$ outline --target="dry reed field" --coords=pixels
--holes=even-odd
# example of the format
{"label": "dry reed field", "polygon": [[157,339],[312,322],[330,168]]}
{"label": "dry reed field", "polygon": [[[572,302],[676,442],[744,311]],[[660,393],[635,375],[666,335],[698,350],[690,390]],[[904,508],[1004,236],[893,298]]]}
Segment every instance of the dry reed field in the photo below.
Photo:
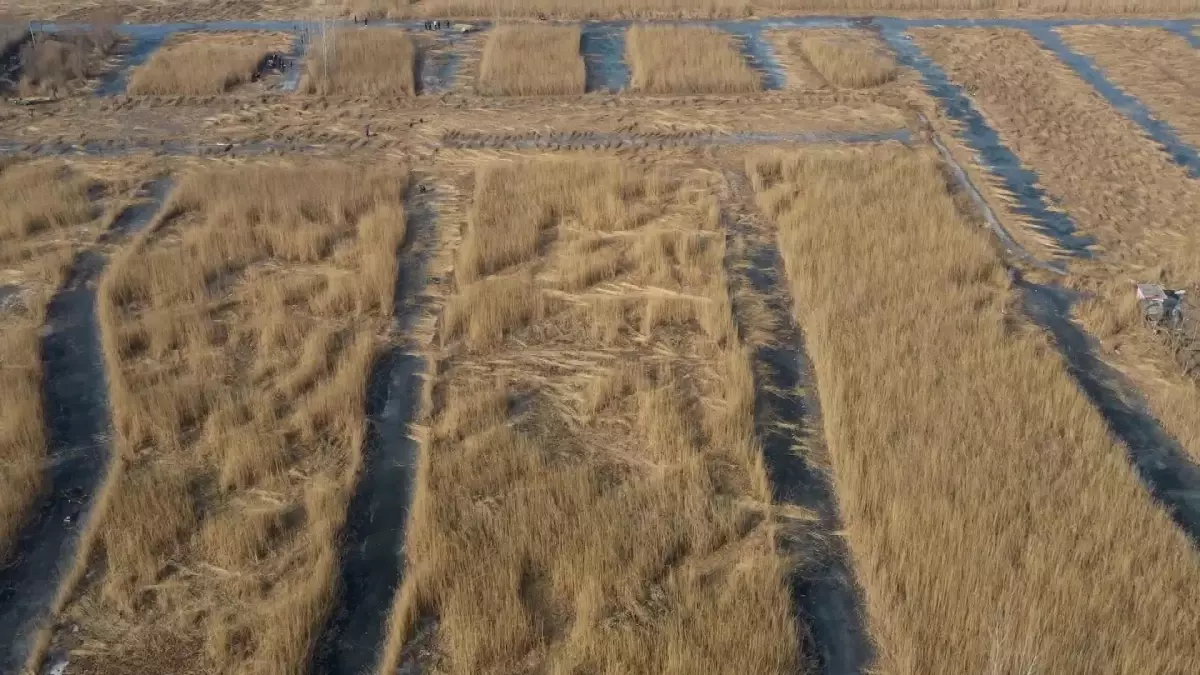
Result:
{"label": "dry reed field", "polygon": [[[503,16],[524,17],[544,15],[560,18],[662,17],[667,16],[708,17],[743,17],[753,13],[761,16],[781,12],[864,13],[887,12],[969,12],[1039,14],[1103,15],[1122,14],[1164,14],[1200,12],[1200,3],[1196,0],[590,0],[586,3],[575,0],[433,0],[421,4],[420,11],[426,15],[479,16]],[[408,16],[414,12],[408,0],[344,0],[345,11],[359,14],[370,13],[375,15]]]}
{"label": "dry reed field", "polygon": [[0,214],[0,288],[8,291],[0,293],[0,565],[14,553],[15,538],[42,490],[46,443],[42,412],[40,334],[48,302],[64,278],[72,258],[75,240],[89,237],[87,229],[100,215],[100,209],[92,203],[91,194],[99,182],[56,161],[36,161],[27,163],[7,162],[0,166],[0,200],[6,206]]}
{"label": "dry reed field", "polygon": [[866,594],[870,626],[879,648],[878,670],[890,673],[1192,673],[1200,653],[1200,562],[1186,537],[1144,492],[1120,448],[1042,333],[1014,316],[1017,299],[984,231],[964,221],[931,152],[892,145],[859,150],[765,152],[747,162],[763,212],[775,221],[813,363],[845,532]]}
{"label": "dry reed field", "polygon": [[211,95],[224,93],[236,87],[253,81],[257,76],[264,60],[271,52],[289,52],[292,37],[285,33],[229,32],[185,34],[172,37],[147,62],[132,73],[127,88],[128,93],[136,95]]}
{"label": "dry reed field", "polygon": [[337,541],[360,461],[366,379],[392,310],[397,250],[405,238],[406,170],[313,161],[206,165],[190,171],[174,189],[159,221],[113,261],[101,284],[99,305],[114,427],[114,464],[102,496],[87,576],[58,618],[75,673],[290,673],[303,671],[331,600],[337,567]]}
{"label": "dry reed field", "polygon": [[319,39],[311,47],[305,81],[300,88],[309,93],[354,96],[413,96],[416,92],[417,49],[411,37],[403,30],[381,29],[343,29]]}
{"label": "dry reed field", "polygon": [[702,27],[651,26],[638,24],[631,27],[627,34],[627,57],[631,70],[631,88],[641,93],[662,94],[746,93],[759,91],[763,88],[760,75],[752,70],[740,53],[732,35],[715,29]]}
{"label": "dry reed field", "polygon": [[1081,233],[1096,237],[1096,260],[1072,260],[1073,284],[1095,296],[1081,307],[1080,319],[1103,343],[1106,358],[1120,368],[1144,392],[1155,415],[1193,458],[1200,458],[1200,390],[1193,381],[1181,379],[1172,353],[1142,327],[1133,305],[1131,279],[1164,283],[1169,287],[1192,287],[1200,283],[1200,243],[1193,235],[1196,213],[1200,213],[1200,185],[1086,83],[1022,31],[976,30],[959,31],[919,31],[917,39],[959,81],[973,88],[975,98],[1009,145],[1017,149],[1025,165],[1037,171],[1044,186],[1073,217]]}
{"label": "dry reed field", "polygon": [[580,94],[584,93],[586,84],[586,69],[580,50],[581,31],[579,26],[545,26],[522,24],[508,24],[498,26],[490,31],[483,51],[477,88],[480,93],[489,95],[518,96]]}
{"label": "dry reed field", "polygon": [[1093,26],[1073,26],[1057,29],[1072,48],[1091,57],[1114,83],[1139,99],[1159,118],[1175,128],[1183,140],[1195,147],[1200,147],[1200,65],[1200,53],[1182,36],[1164,29]]}
{"label": "dry reed field", "polygon": [[770,495],[753,431],[754,384],[748,354],[737,340],[722,265],[725,244],[715,197],[721,177],[680,154],[630,158],[569,155],[478,160],[474,153],[455,160],[466,163],[459,201],[441,211],[467,221],[452,261],[453,287],[441,314],[421,432],[422,454],[405,548],[407,577],[396,598],[388,656],[377,672],[393,673],[420,617],[435,616],[434,662],[423,665],[438,672],[781,673],[808,667],[791,614],[786,578],[792,564],[774,549]]}
{"label": "dry reed field", "polygon": [[18,91],[24,96],[62,96],[85,86],[88,80],[95,78],[103,72],[107,59],[113,55],[119,44],[119,37],[108,28],[84,32],[40,35],[23,46],[20,53]]}
{"label": "dry reed field", "polygon": [[892,56],[874,35],[864,30],[805,30],[789,41],[789,47],[801,51],[805,62],[811,65],[829,85],[841,88],[864,88],[878,86],[894,80],[898,76],[899,70]]}

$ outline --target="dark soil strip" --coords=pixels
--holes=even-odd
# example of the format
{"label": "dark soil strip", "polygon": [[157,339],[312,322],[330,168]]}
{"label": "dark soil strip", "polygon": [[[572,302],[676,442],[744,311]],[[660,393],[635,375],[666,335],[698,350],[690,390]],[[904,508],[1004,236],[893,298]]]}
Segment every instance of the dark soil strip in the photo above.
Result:
{"label": "dark soil strip", "polygon": [[1091,58],[1070,49],[1060,35],[1050,27],[1038,24],[1028,30],[1047,50],[1051,51],[1065,64],[1090,85],[1116,109],[1141,127],[1144,133],[1163,148],[1174,162],[1187,169],[1192,178],[1200,178],[1200,153],[1181,139],[1170,125],[1156,118],[1144,104],[1134,96],[1120,89],[1109,80]]}
{"label": "dark soil strip", "polygon": [[[28,658],[32,640],[44,624],[60,584],[74,566],[79,535],[85,530],[93,497],[105,478],[109,460],[109,416],[100,327],[96,313],[96,285],[108,260],[104,254],[89,250],[77,255],[67,281],[48,305],[46,332],[40,349],[43,366],[43,405],[48,438],[47,489],[34,517],[19,536],[16,561],[0,571],[0,673],[17,673]],[[129,233],[151,221],[166,190],[154,193],[154,207],[136,211],[122,228]]]}
{"label": "dark soil strip", "polygon": [[1125,444],[1132,462],[1147,488],[1192,539],[1195,545],[1200,546],[1200,468],[1193,463],[1179,444],[1152,415],[1143,398],[1123,376],[1097,356],[1095,340],[1069,318],[1071,306],[1076,298],[1066,289],[1023,282],[1017,286],[1022,290],[1025,312],[1041,327],[1052,335],[1068,369],[1084,392],[1104,417],[1111,432]]}
{"label": "dark soil strip", "polygon": [[1046,195],[1038,185],[1037,174],[1023,167],[1018,157],[1002,143],[997,132],[989,125],[960,86],[953,83],[941,68],[921,52],[918,46],[904,32],[904,22],[881,18],[871,24],[895,53],[898,63],[918,71],[929,94],[939,101],[946,114],[960,126],[962,139],[977,155],[981,164],[1000,181],[1004,188],[1016,198],[1018,205],[1015,211],[1028,219],[1036,229],[1055,240],[1063,251],[1077,257],[1091,257],[1088,248],[1095,242],[1092,238],[1078,235],[1074,224],[1066,214],[1045,208]]}
{"label": "dark soil strip", "polygon": [[41,157],[78,155],[105,157],[117,157],[143,152],[175,156],[209,156],[224,155],[228,157],[291,152],[313,153],[319,149],[315,146],[298,143],[263,141],[240,143],[192,143],[176,140],[147,140],[143,139],[92,141],[81,143],[72,143],[61,141],[50,141],[37,143],[0,139],[0,156],[23,154]]}
{"label": "dark soil strip", "polygon": [[761,75],[764,89],[769,90],[778,90],[783,89],[786,79],[781,66],[776,58],[771,44],[763,38],[761,26],[757,25],[739,25],[735,28],[730,30],[736,37],[736,41],[743,57],[752,68]]}
{"label": "dark soil strip", "polygon": [[323,675],[356,675],[373,672],[386,639],[390,610],[404,573],[404,541],[413,480],[419,455],[419,443],[409,435],[409,424],[418,416],[425,362],[407,336],[424,309],[427,260],[434,247],[436,216],[431,193],[411,195],[406,202],[410,240],[399,257],[399,273],[395,290],[395,343],[375,362],[367,386],[367,438],[356,491],[350,504],[342,548],[339,593],[314,657],[314,672]]}
{"label": "dark soil strip", "polygon": [[[772,343],[758,348],[755,355],[757,384],[756,421],[776,504],[796,506],[817,515],[818,521],[790,528],[785,520],[782,548],[806,563],[804,568],[795,571],[791,580],[792,601],[799,616],[800,642],[815,651],[823,675],[855,675],[866,672],[875,654],[867,630],[862,595],[856,583],[846,547],[837,534],[841,528],[835,495],[828,473],[809,459],[822,442],[819,404],[816,395],[815,378],[801,336],[793,318],[793,306],[776,238],[764,233],[768,230],[755,223],[749,190],[741,173],[725,172],[733,197],[726,227],[730,237],[726,264],[733,287],[748,289],[765,299],[776,329]],[[742,237],[741,251],[731,238]]]}
{"label": "dark soil strip", "polygon": [[626,33],[629,26],[628,22],[606,22],[604,23],[583,23],[581,30],[581,53],[585,61],[586,75],[585,89],[589,92],[604,91],[615,93],[629,87],[630,71],[625,61]]}

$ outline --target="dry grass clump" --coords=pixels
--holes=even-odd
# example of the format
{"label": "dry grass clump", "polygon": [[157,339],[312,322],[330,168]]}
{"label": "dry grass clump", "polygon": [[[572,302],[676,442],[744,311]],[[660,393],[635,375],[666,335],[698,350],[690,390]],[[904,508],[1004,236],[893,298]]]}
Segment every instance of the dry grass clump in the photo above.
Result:
{"label": "dry grass clump", "polygon": [[885,50],[875,37],[864,31],[847,30],[803,30],[789,42],[789,47],[802,53],[805,60],[831,85],[842,88],[862,88],[878,86],[894,80],[899,71],[892,55]]}
{"label": "dry grass clump", "polygon": [[780,240],[815,369],[838,500],[878,647],[881,673],[1190,673],[1200,655],[1200,562],[1189,542],[1143,490],[1120,448],[1041,333],[1013,317],[1015,299],[989,241],[961,217],[930,152],[890,146],[867,149],[762,154],[747,162],[764,212],[779,223]]}
{"label": "dry grass clump", "polygon": [[394,672],[401,647],[421,614],[436,616],[436,644],[441,672],[781,673],[805,667],[785,583],[793,563],[775,551],[769,495],[754,434],[754,387],[748,355],[736,342],[723,270],[724,242],[712,197],[720,176],[664,157],[651,168],[609,159],[558,158],[491,163],[478,169],[461,252],[455,266],[458,290],[447,301],[423,430],[423,450],[405,550],[409,575],[395,602],[389,655],[377,672]]}
{"label": "dry grass clump", "polygon": [[498,26],[490,32],[483,50],[478,87],[480,93],[491,95],[521,96],[575,94],[583,94],[586,86],[586,68],[580,52],[581,31],[579,26],[544,26],[519,24]]}
{"label": "dry grass clump", "polygon": [[732,35],[715,29],[701,27],[651,26],[638,24],[630,28],[627,34],[627,55],[631,68],[631,87],[635,90],[648,93],[696,94],[707,93],[741,93],[756,92],[762,89],[761,77],[751,69],[740,53]]}
{"label": "dry grass clump", "polygon": [[397,250],[406,235],[402,200],[408,183],[404,170],[315,163],[223,166],[197,170],[183,178],[170,197],[163,220],[113,263],[102,281],[99,300],[114,426],[115,459],[89,577],[63,614],[76,627],[62,637],[84,650],[71,659],[87,672],[206,672],[277,673],[302,671],[330,603],[337,566],[337,542],[360,461],[367,377],[393,305]]}
{"label": "dry grass clump", "polygon": [[1182,36],[1164,29],[1105,26],[1072,26],[1057,29],[1071,47],[1091,57],[1116,84],[1145,103],[1155,115],[1175,128],[1186,142],[1195,147],[1200,146],[1200,84],[1195,75],[1200,71],[1200,53]]}
{"label": "dry grass clump", "polygon": [[62,96],[101,74],[107,58],[113,55],[119,43],[116,33],[110,29],[102,27],[86,32],[43,34],[23,45],[20,53],[18,89],[23,96]]}
{"label": "dry grass clump", "polygon": [[1071,261],[1072,283],[1095,297],[1079,314],[1085,325],[1101,338],[1106,358],[1120,368],[1145,394],[1153,412],[1193,458],[1200,458],[1200,391],[1181,376],[1173,353],[1134,321],[1112,319],[1127,315],[1132,289],[1128,280],[1160,282],[1170,287],[1191,287],[1200,283],[1200,240],[1193,236],[1196,213],[1200,213],[1200,186],[1135,125],[1096,93],[1094,89],[1022,31],[973,29],[960,31],[917,31],[917,41],[959,81],[971,87],[975,98],[1007,142],[1020,149],[1022,159],[1073,218],[1081,234],[1093,236],[1097,242],[1097,258]]}
{"label": "dry grass clump", "polygon": [[57,162],[33,162],[0,166],[0,201],[6,206],[0,213],[0,267],[6,276],[0,276],[0,385],[0,564],[12,555],[16,537],[42,491],[46,443],[42,409],[40,335],[47,304],[60,283],[71,258],[71,231],[92,222],[100,213],[91,201],[91,193],[99,184]]}
{"label": "dry grass clump", "polygon": [[312,45],[303,90],[309,93],[357,96],[381,95],[386,96],[413,96],[416,92],[416,48],[411,37],[403,30],[381,29],[342,29],[323,37],[330,42],[327,49],[320,44]]}
{"label": "dry grass clump", "polygon": [[288,51],[291,37],[283,33],[231,32],[215,33],[185,34],[172,38],[152,56],[148,62],[133,72],[128,83],[128,93],[138,95],[210,95],[223,93],[255,79],[269,53]]}

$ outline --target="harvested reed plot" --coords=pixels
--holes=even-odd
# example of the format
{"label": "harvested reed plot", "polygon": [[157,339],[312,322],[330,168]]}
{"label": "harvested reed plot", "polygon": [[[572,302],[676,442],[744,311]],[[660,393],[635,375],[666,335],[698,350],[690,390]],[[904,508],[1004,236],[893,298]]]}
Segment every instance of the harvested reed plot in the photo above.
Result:
{"label": "harvested reed plot", "polygon": [[[737,342],[722,265],[724,238],[713,193],[720,176],[677,154],[624,162],[612,157],[562,156],[536,159],[514,158],[482,164],[475,173],[471,204],[443,208],[442,214],[467,212],[466,230],[453,263],[454,290],[444,304],[425,424],[423,455],[405,550],[409,573],[394,610],[391,650],[379,672],[392,672],[419,616],[434,616],[442,672],[466,673],[510,671],[660,673],[791,673],[802,665],[785,578],[792,565],[774,550],[770,496],[753,431],[754,388],[748,354]],[[457,161],[471,167],[477,154],[462,154]]]}
{"label": "harvested reed plot", "polygon": [[515,96],[581,94],[585,92],[586,78],[585,64],[580,53],[581,32],[579,26],[543,26],[523,24],[500,25],[491,31],[483,50],[478,89],[482,94]]}
{"label": "harvested reed plot", "polygon": [[1154,412],[1194,459],[1200,456],[1200,393],[1192,383],[1180,380],[1172,354],[1146,333],[1131,302],[1129,279],[1164,282],[1169,287],[1192,287],[1200,282],[1200,242],[1193,236],[1196,213],[1200,213],[1200,187],[1135,125],[1107,103],[1086,83],[1021,31],[975,29],[967,31],[922,31],[917,39],[959,81],[971,87],[990,120],[1010,144],[1021,149],[1022,160],[1039,173],[1041,181],[1073,217],[1081,233],[1097,238],[1097,259],[1072,261],[1075,284],[1096,293],[1079,317],[1103,341],[1107,354],[1145,393]]}
{"label": "harvested reed plot", "polygon": [[1150,28],[1125,28],[1101,26],[1072,26],[1058,29],[1072,48],[1091,57],[1115,84],[1141,100],[1155,115],[1175,128],[1184,140],[1194,147],[1200,146],[1200,51],[1192,47],[1184,37],[1164,29]]}
{"label": "harvested reed plot", "polygon": [[95,236],[101,209],[93,204],[91,194],[101,183],[58,162],[11,163],[0,168],[0,199],[5,206],[0,216],[0,365],[0,462],[0,565],[14,553],[15,539],[42,490],[47,437],[43,425],[40,336],[47,305],[70,265],[75,245]]}
{"label": "harvested reed plot", "polygon": [[310,57],[303,90],[312,93],[327,95],[360,96],[376,95],[385,96],[413,96],[416,92],[417,49],[412,38],[405,31],[390,29],[342,29],[318,39],[316,44],[310,47]]}
{"label": "harvested reed plot", "polygon": [[113,263],[102,284],[100,302],[117,457],[108,485],[90,572],[60,618],[73,627],[59,636],[81,672],[129,673],[198,672],[282,673],[302,671],[331,599],[337,566],[337,539],[358,468],[364,427],[365,380],[391,312],[397,250],[406,235],[402,202],[407,180],[404,170],[315,162],[294,164],[206,165],[183,177],[170,197],[163,220]]}
{"label": "harvested reed plot", "polygon": [[227,92],[256,78],[269,55],[290,50],[291,36],[284,33],[231,32],[183,34],[172,38],[152,56],[146,64],[136,69],[131,76],[127,90],[131,95],[213,95]]}
{"label": "harvested reed plot", "polygon": [[930,152],[891,146],[861,150],[766,153],[747,162],[764,212],[779,224],[781,243],[814,367],[839,502],[879,648],[881,673],[1041,672],[1068,673],[1190,673],[1200,655],[1200,603],[1191,597],[1200,589],[1200,562],[1187,539],[1143,492],[1123,453],[1042,334],[1014,317],[1014,295],[988,240],[961,217]]}
{"label": "harvested reed plot", "polygon": [[627,57],[632,70],[631,86],[634,90],[645,93],[666,94],[750,93],[760,91],[762,87],[761,77],[751,69],[739,52],[734,36],[713,28],[635,25],[627,33]]}
{"label": "harvested reed plot", "polygon": [[854,30],[803,30],[789,36],[786,45],[786,52],[792,61],[797,61],[809,66],[819,74],[824,82],[839,88],[863,88],[879,86],[895,80],[899,72],[893,58],[873,35],[864,31]]}

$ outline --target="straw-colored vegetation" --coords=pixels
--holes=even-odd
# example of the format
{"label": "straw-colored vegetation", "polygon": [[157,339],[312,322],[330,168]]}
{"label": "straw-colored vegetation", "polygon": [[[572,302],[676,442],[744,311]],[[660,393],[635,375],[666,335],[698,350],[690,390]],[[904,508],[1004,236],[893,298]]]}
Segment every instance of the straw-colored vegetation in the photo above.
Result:
{"label": "straw-colored vegetation", "polygon": [[652,169],[604,158],[565,157],[495,162],[478,167],[465,232],[454,266],[455,289],[442,312],[440,349],[431,356],[434,378],[426,403],[419,479],[405,548],[408,576],[394,607],[390,647],[379,673],[392,673],[419,616],[434,615],[441,672],[782,673],[804,666],[785,579],[792,563],[775,551],[769,494],[753,429],[754,386],[748,354],[737,342],[722,265],[724,240],[713,195],[720,177],[678,159],[659,157]]}
{"label": "straw-colored vegetation", "polygon": [[[743,17],[753,12],[759,15],[786,10],[868,13],[887,11],[965,11],[1085,14],[1103,15],[1116,14],[1161,14],[1200,11],[1199,0],[590,0],[583,2],[576,0],[434,0],[421,5],[421,12],[434,15],[517,16],[536,16],[540,14],[564,18],[588,18],[686,16],[691,17]],[[412,13],[410,0],[343,0],[347,11],[380,15],[407,16]]]}
{"label": "straw-colored vegetation", "polygon": [[780,240],[815,369],[837,493],[847,536],[865,594],[882,673],[936,673],[1177,674],[1193,673],[1200,653],[1200,561],[1187,538],[1150,499],[1100,417],[1074,383],[1046,336],[1017,317],[1016,298],[985,234],[962,218],[930,153],[890,145],[868,149],[765,153],[748,162],[762,210],[779,224]]}
{"label": "straw-colored vegetation", "polygon": [[1144,102],[1158,118],[1172,125],[1192,147],[1200,147],[1200,66],[1200,50],[1194,49],[1184,36],[1163,29],[1098,26],[1074,26],[1059,29],[1070,46],[1092,58],[1116,84]]}
{"label": "straw-colored vegetation", "polygon": [[1143,328],[1131,303],[1131,280],[1161,282],[1167,286],[1196,288],[1200,281],[1200,240],[1192,235],[1200,208],[1200,185],[1129,120],[1107,103],[1092,87],[1021,31],[975,29],[963,31],[921,31],[917,39],[959,81],[971,87],[977,101],[1008,143],[1020,149],[1022,161],[1038,172],[1041,181],[1073,218],[1081,233],[1097,238],[1096,258],[1071,260],[1073,284],[1095,295],[1081,307],[1080,318],[1102,341],[1107,356],[1129,376],[1145,394],[1155,414],[1193,457],[1200,458],[1200,391],[1192,381],[1183,379],[1171,349]]}
{"label": "straw-colored vegetation", "polygon": [[0,565],[13,553],[14,539],[42,489],[46,445],[42,413],[40,343],[39,335],[48,302],[62,280],[71,259],[73,231],[93,221],[98,214],[89,197],[97,182],[56,162],[32,162],[0,167],[0,201],[5,205],[0,214],[0,400]]}
{"label": "straw-colored vegetation", "polygon": [[627,33],[627,56],[631,69],[631,87],[638,92],[661,94],[743,93],[759,91],[762,87],[761,77],[751,69],[740,53],[732,35],[712,28],[635,25]]}
{"label": "straw-colored vegetation", "polygon": [[74,628],[61,634],[76,649],[71,667],[98,673],[301,673],[331,601],[337,565],[337,542],[360,461],[366,379],[393,304],[397,250],[405,236],[405,171],[320,163],[213,166],[185,176],[170,197],[163,219],[113,262],[100,288],[100,308],[114,428],[114,458],[88,575],[61,617]]}
{"label": "straw-colored vegetation", "polygon": [[305,82],[301,88],[309,93],[355,96],[410,96],[416,93],[417,51],[412,39],[405,31],[388,29],[342,29],[318,38],[317,43],[311,46]]}
{"label": "straw-colored vegetation", "polygon": [[113,55],[119,43],[116,33],[106,28],[100,28],[92,31],[54,34],[41,34],[23,46],[20,54],[18,91],[25,96],[62,96],[86,84],[87,80],[94,78],[101,74],[107,58]]}
{"label": "straw-colored vegetation", "polygon": [[897,78],[898,69],[891,54],[887,52],[874,36],[862,30],[801,30],[788,41],[789,50],[798,50],[797,56],[817,71],[828,84],[841,88],[864,88],[882,85]]}
{"label": "straw-colored vegetation", "polygon": [[490,32],[483,50],[478,88],[482,94],[527,96],[536,95],[580,94],[585,91],[586,81],[585,65],[580,52],[581,32],[579,26],[544,26],[524,24],[500,25]]}
{"label": "straw-colored vegetation", "polygon": [[266,57],[273,52],[285,52],[289,50],[291,37],[283,33],[232,32],[185,34],[171,39],[153,55],[146,64],[136,69],[131,76],[127,89],[130,94],[143,95],[210,95],[223,93],[256,79]]}

